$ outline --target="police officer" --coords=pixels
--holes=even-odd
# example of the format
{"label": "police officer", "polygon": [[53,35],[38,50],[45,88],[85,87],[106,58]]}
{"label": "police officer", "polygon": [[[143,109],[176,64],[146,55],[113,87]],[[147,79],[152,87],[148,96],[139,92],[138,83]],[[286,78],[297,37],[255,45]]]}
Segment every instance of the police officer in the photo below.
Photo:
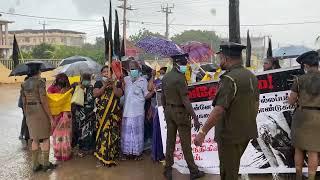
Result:
{"label": "police officer", "polygon": [[304,151],[307,151],[308,159],[308,180],[314,180],[316,172],[318,165],[318,152],[320,152],[320,145],[319,141],[317,137],[320,137],[320,91],[320,82],[319,61],[319,54],[315,51],[310,51],[303,54],[297,58],[297,62],[302,65],[302,66],[306,72],[306,74],[296,78],[292,87],[288,102],[292,105],[298,105],[293,117],[292,128],[291,135],[293,144],[295,148],[295,159],[296,173],[297,179],[302,179],[302,168],[304,164]]}
{"label": "police officer", "polygon": [[241,53],[245,46],[235,43],[229,42],[220,45],[220,50],[218,53],[220,56],[220,68],[227,71],[219,78],[221,78],[218,92],[213,103],[214,108],[205,124],[201,129],[195,140],[195,144],[199,146],[203,143],[206,135],[211,128],[215,126],[215,140],[218,144],[220,164],[220,175],[222,180],[238,180],[238,174],[241,157],[245,150],[250,140],[257,137],[257,130],[256,119],[258,108],[259,100],[258,81],[254,74],[242,66],[242,60]]}
{"label": "police officer", "polygon": [[195,130],[198,131],[200,127],[200,124],[188,97],[188,90],[185,75],[186,69],[187,71],[188,54],[178,55],[172,56],[173,62],[173,69],[163,77],[162,84],[162,104],[164,108],[165,117],[167,124],[167,136],[166,147],[165,170],[164,174],[167,179],[172,179],[172,166],[174,163],[174,159],[173,154],[175,149],[176,139],[177,130],[178,130],[185,159],[188,165],[190,172],[190,179],[196,179],[204,176],[204,172],[198,170],[197,164],[195,164],[191,148],[191,116],[194,121]]}
{"label": "police officer", "polygon": [[[40,77],[40,64],[36,63],[30,63],[32,64],[27,64],[29,69],[29,74],[30,78],[23,83],[21,89],[21,93],[26,120],[29,129],[30,137],[32,141],[32,167],[34,172],[37,172],[41,170],[45,171],[53,169],[57,166],[49,162],[50,139],[51,127],[51,123],[52,117],[48,105],[46,89],[46,84],[45,80]],[[41,154],[40,154],[39,147],[41,143]],[[43,156],[40,158],[39,155]],[[39,163],[39,159],[41,160]]]}

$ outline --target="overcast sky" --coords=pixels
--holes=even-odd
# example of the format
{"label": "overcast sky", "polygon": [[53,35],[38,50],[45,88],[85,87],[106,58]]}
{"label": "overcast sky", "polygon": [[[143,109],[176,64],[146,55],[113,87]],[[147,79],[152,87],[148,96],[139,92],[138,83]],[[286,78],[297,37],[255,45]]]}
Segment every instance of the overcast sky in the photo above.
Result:
{"label": "overcast sky", "polygon": [[[247,0],[240,0],[240,13],[241,33],[244,37],[248,28],[253,36],[271,36],[274,43],[274,47],[288,45],[292,44],[303,45],[313,48],[320,48],[315,43],[316,36],[320,35],[320,15],[319,10],[320,4],[319,0]],[[128,0],[128,3],[136,10],[128,12],[128,21],[134,21],[129,23],[128,30],[129,35],[138,32],[138,30],[144,28],[164,34],[165,30],[165,14],[158,12],[161,8],[161,5],[174,4],[173,13],[169,15],[170,29],[170,36],[191,29],[198,29],[215,30],[219,36],[228,37],[228,0]],[[86,32],[88,42],[93,42],[96,36],[103,36],[103,29],[100,21],[102,16],[108,16],[108,0],[6,0],[0,0],[0,11],[20,14],[51,17],[73,19],[77,20],[81,19],[96,20],[83,22],[32,18],[3,14],[2,19],[16,21],[9,28],[10,30],[29,29],[39,29],[43,27],[39,23],[44,21],[48,24],[46,28],[57,28]],[[319,20],[319,22],[313,23],[286,25],[250,26],[244,26],[246,25],[280,24],[293,23],[314,22]],[[113,8],[123,3],[117,0],[112,0]],[[119,8],[119,16],[122,20],[122,10]],[[215,10],[215,14],[211,12]]]}

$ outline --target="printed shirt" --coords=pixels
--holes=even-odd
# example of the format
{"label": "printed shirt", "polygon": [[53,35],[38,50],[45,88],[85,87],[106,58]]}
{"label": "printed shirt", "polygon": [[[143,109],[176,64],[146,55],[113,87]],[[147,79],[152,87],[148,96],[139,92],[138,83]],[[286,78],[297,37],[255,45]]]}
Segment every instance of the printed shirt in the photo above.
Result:
{"label": "printed shirt", "polygon": [[147,80],[145,78],[141,77],[137,79],[137,80],[133,82],[131,77],[129,76],[128,76],[124,78],[125,84],[125,99],[123,117],[135,117],[140,116],[145,114],[144,106],[145,104],[145,98],[148,94],[149,92],[147,88],[148,84]]}

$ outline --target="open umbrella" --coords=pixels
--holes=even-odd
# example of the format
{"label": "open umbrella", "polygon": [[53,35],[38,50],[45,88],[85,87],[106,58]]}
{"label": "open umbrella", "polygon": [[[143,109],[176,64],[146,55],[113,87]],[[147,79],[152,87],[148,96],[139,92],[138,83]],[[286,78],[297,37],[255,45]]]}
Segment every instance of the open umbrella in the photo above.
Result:
{"label": "open umbrella", "polygon": [[50,71],[54,69],[55,69],[54,65],[51,64],[47,62],[39,61],[31,61],[29,62],[20,64],[15,67],[11,72],[9,76],[19,76],[28,75],[29,69],[28,65],[33,64],[40,64],[40,71],[43,72]]}
{"label": "open umbrella", "polygon": [[148,37],[142,39],[136,43],[136,46],[144,50],[145,52],[163,57],[169,57],[173,55],[182,54],[183,54],[183,50],[172,41],[157,37],[152,36],[148,36]]}
{"label": "open umbrella", "polygon": [[282,47],[274,50],[274,57],[282,59],[289,58],[293,58],[297,57],[302,54],[306,52],[313,50],[304,46],[295,46],[291,45],[291,46]]}
{"label": "open umbrella", "polygon": [[68,76],[78,76],[84,73],[95,74],[99,74],[102,67],[101,66],[101,65],[93,61],[79,61],[81,62],[77,62],[70,64],[68,64],[62,67],[61,66],[57,72],[57,74],[61,73],[65,73]]}
{"label": "open umbrella", "polygon": [[194,41],[190,41],[192,42],[188,42],[182,45],[181,46],[184,52],[189,54],[189,58],[196,62],[204,62],[209,60],[209,58],[213,55],[213,51],[211,48],[208,44]]}
{"label": "open umbrella", "polygon": [[81,56],[71,56],[73,57],[69,57],[65,59],[61,60],[61,63],[60,61],[59,66],[63,66],[69,64],[76,63],[74,62],[89,61],[95,61],[91,59],[92,58]]}

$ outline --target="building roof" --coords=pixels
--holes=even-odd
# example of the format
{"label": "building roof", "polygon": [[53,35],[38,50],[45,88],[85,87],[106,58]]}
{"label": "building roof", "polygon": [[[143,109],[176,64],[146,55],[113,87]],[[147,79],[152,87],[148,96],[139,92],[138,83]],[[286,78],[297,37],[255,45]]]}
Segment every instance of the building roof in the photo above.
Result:
{"label": "building roof", "polygon": [[0,18],[0,24],[6,24],[13,23],[13,21],[1,20]]}
{"label": "building roof", "polygon": [[[46,31],[45,29],[46,33],[63,33],[78,34],[83,34],[83,35],[87,33],[74,31],[69,30],[55,29],[46,29]],[[23,29],[25,30],[19,30],[9,31],[10,34],[14,34],[29,33],[43,33],[43,32],[42,28],[41,30],[27,29]]]}

